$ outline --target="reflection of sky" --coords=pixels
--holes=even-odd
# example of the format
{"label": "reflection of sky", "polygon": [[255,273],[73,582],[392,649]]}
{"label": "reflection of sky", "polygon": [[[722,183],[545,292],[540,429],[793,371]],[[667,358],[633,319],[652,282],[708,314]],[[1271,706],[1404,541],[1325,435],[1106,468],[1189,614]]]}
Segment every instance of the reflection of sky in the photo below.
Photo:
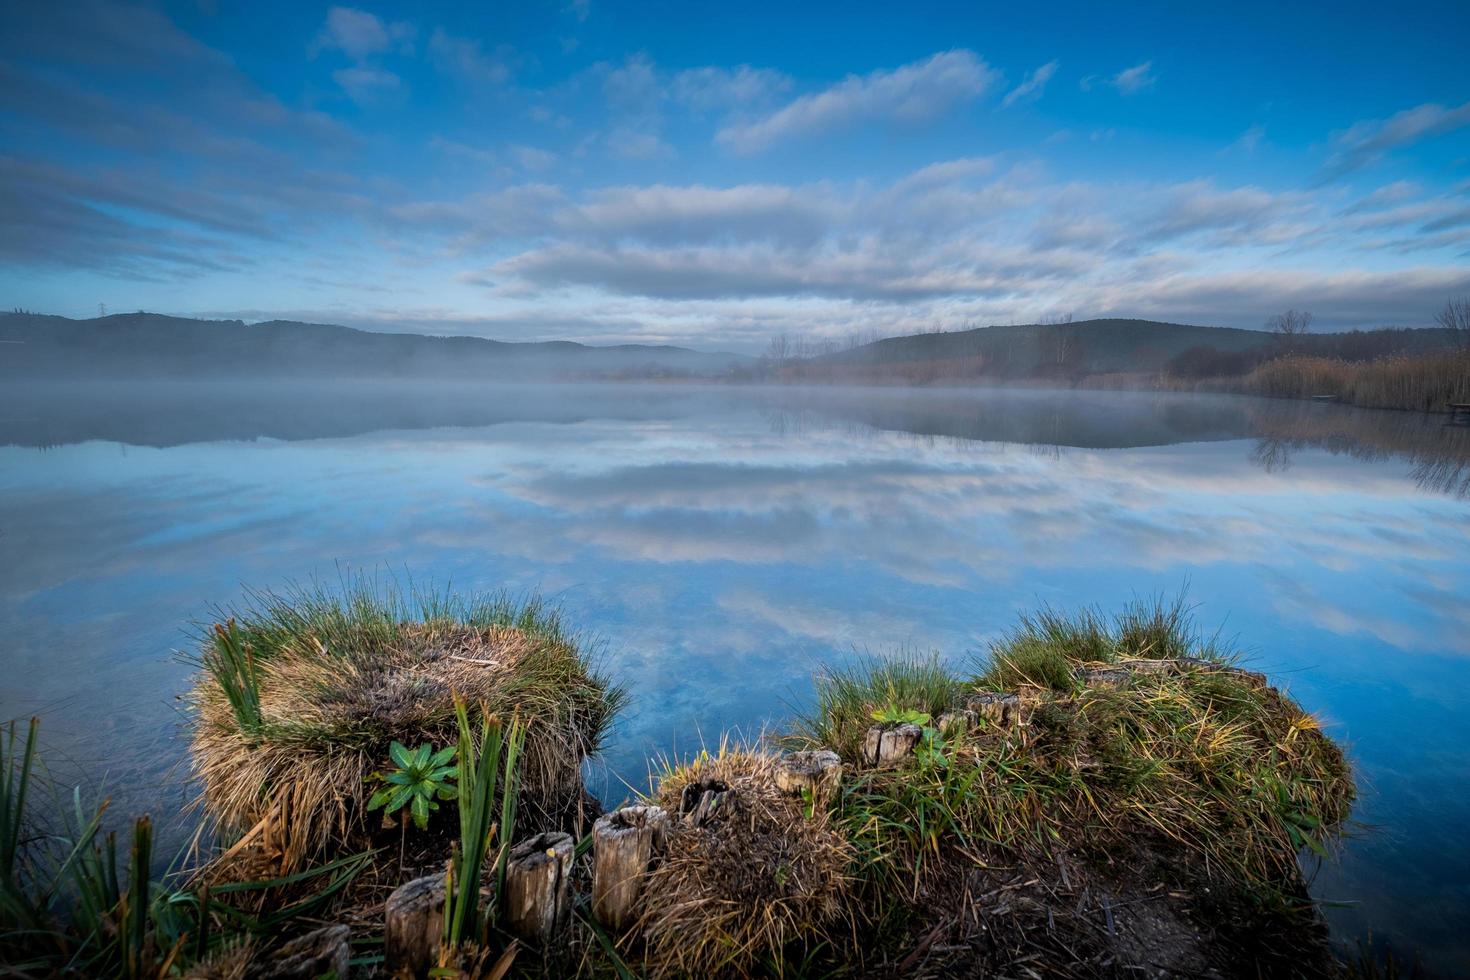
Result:
{"label": "reflection of sky", "polygon": [[1332,916],[1342,927],[1421,946],[1447,968],[1470,966],[1470,947],[1453,936],[1470,877],[1470,850],[1457,831],[1470,814],[1470,723],[1464,719],[1470,663],[1470,504],[1417,488],[1403,459],[1363,460],[1304,447],[1277,473],[1253,464],[1251,439],[1125,449],[1037,448],[999,442],[929,439],[846,424],[788,425],[757,407],[732,412],[726,395],[715,412],[686,402],[665,417],[398,431],[298,442],[195,443],[161,450],[93,441],[45,450],[0,447],[0,631],[8,646],[0,696],[5,716],[47,709],[52,738],[71,758],[100,761],[121,806],[155,806],[157,778],[178,758],[176,696],[188,672],[169,653],[188,642],[182,628],[252,586],[275,586],[310,575],[335,578],[337,562],[475,588],[542,589],[603,640],[611,672],[630,687],[635,699],[609,754],[606,795],[619,796],[618,778],[641,784],[646,755],[774,722],[807,696],[812,668],[864,649],[935,648],[958,661],[1038,602],[1114,607],[1137,594],[1176,590],[1187,578],[1207,624],[1221,624],[1349,742],[1367,784],[1360,817],[1376,825],[1317,879],[1320,895],[1362,903]]}

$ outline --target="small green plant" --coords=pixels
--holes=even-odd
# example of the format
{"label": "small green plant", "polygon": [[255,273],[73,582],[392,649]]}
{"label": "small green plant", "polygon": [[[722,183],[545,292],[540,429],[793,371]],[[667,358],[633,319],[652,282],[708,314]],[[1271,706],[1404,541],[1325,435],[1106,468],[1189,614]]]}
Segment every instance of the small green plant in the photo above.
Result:
{"label": "small green plant", "polygon": [[925,726],[930,722],[931,717],[929,713],[915,709],[905,709],[891,704],[881,708],[871,711],[871,717],[881,723],[904,723]]}
{"label": "small green plant", "polygon": [[[443,933],[443,955],[449,955],[464,943],[484,944],[487,938],[487,918],[480,905],[480,873],[495,842],[495,895],[504,894],[504,875],[516,818],[519,758],[525,741],[525,728],[517,717],[507,726],[482,708],[478,735],[472,726],[464,699],[455,695],[454,706],[459,733],[460,785],[459,805],[460,835],[452,850]],[[498,785],[502,801],[498,825],[493,818]]]}
{"label": "small green plant", "polygon": [[388,816],[397,813],[408,807],[415,826],[422,830],[427,828],[430,813],[440,808],[438,802],[456,799],[458,790],[453,780],[458,777],[458,766],[451,762],[457,751],[457,746],[449,746],[436,752],[427,743],[411,750],[395,740],[390,744],[390,756],[396,768],[373,774],[370,779],[385,784],[373,794],[368,803],[368,810],[383,809]]}
{"label": "small green plant", "polygon": [[948,742],[939,730],[925,726],[920,742],[915,748],[915,756],[921,767],[929,770],[949,768]]}

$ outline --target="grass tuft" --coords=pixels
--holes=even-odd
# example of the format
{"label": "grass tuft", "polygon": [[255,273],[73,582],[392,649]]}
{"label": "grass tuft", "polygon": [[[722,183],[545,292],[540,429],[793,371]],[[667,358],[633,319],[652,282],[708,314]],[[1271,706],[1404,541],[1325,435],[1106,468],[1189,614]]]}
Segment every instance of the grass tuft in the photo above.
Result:
{"label": "grass tuft", "polygon": [[[668,767],[662,774],[653,800],[672,815],[667,853],[646,882],[647,901],[639,924],[647,945],[646,965],[653,976],[751,976],[761,964],[774,976],[788,975],[787,958],[822,943],[825,930],[843,915],[853,851],[824,810],[779,793],[774,776],[776,757],[764,753],[722,745],[717,755],[703,754],[688,765]],[[719,786],[728,794],[713,817],[700,826],[690,826],[678,817],[687,786]]]}
{"label": "grass tuft", "polygon": [[602,677],[554,611],[537,600],[515,601],[502,594],[461,597],[434,591],[410,592],[355,578],[334,592],[315,586],[278,593],[253,592],[245,608],[223,612],[227,625],[207,631],[198,663],[202,668],[191,697],[194,714],[192,761],[203,788],[200,802],[227,839],[267,823],[275,872],[301,868],[308,857],[360,843],[368,829],[366,778],[387,758],[391,743],[447,745],[457,741],[456,693],[492,714],[521,717],[527,724],[519,802],[537,819],[554,825],[582,799],[581,763],[598,750],[625,694]]}

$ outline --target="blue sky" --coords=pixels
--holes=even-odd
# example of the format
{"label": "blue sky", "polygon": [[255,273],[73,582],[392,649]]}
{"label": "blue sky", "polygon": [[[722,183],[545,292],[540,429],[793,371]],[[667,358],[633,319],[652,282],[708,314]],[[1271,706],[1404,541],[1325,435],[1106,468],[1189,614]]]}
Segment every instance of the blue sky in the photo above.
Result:
{"label": "blue sky", "polygon": [[642,341],[757,350],[775,333],[837,338],[1073,316],[1132,315],[1251,327],[1288,305],[1312,310],[1323,328],[1427,323],[1449,295],[1470,292],[1470,74],[1463,65],[1470,10],[1464,2],[1381,4],[884,5],[619,3],[313,5],[9,3],[0,8],[0,303],[75,316],[136,309],[250,319],[289,317],[385,329],[599,343]]}

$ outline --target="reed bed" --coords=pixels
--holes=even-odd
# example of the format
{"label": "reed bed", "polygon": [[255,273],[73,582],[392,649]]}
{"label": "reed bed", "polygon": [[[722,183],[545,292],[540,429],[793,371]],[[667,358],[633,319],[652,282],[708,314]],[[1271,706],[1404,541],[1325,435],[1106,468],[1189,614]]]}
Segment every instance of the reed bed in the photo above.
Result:
{"label": "reed bed", "polygon": [[1384,408],[1426,412],[1445,412],[1451,404],[1470,404],[1470,350],[1450,350],[1434,353],[1392,356],[1369,361],[1353,361],[1313,356],[1287,356],[1268,361],[1242,377],[1206,381],[1201,388],[1283,398],[1309,398],[1325,395],[1343,403],[1370,408]]}

